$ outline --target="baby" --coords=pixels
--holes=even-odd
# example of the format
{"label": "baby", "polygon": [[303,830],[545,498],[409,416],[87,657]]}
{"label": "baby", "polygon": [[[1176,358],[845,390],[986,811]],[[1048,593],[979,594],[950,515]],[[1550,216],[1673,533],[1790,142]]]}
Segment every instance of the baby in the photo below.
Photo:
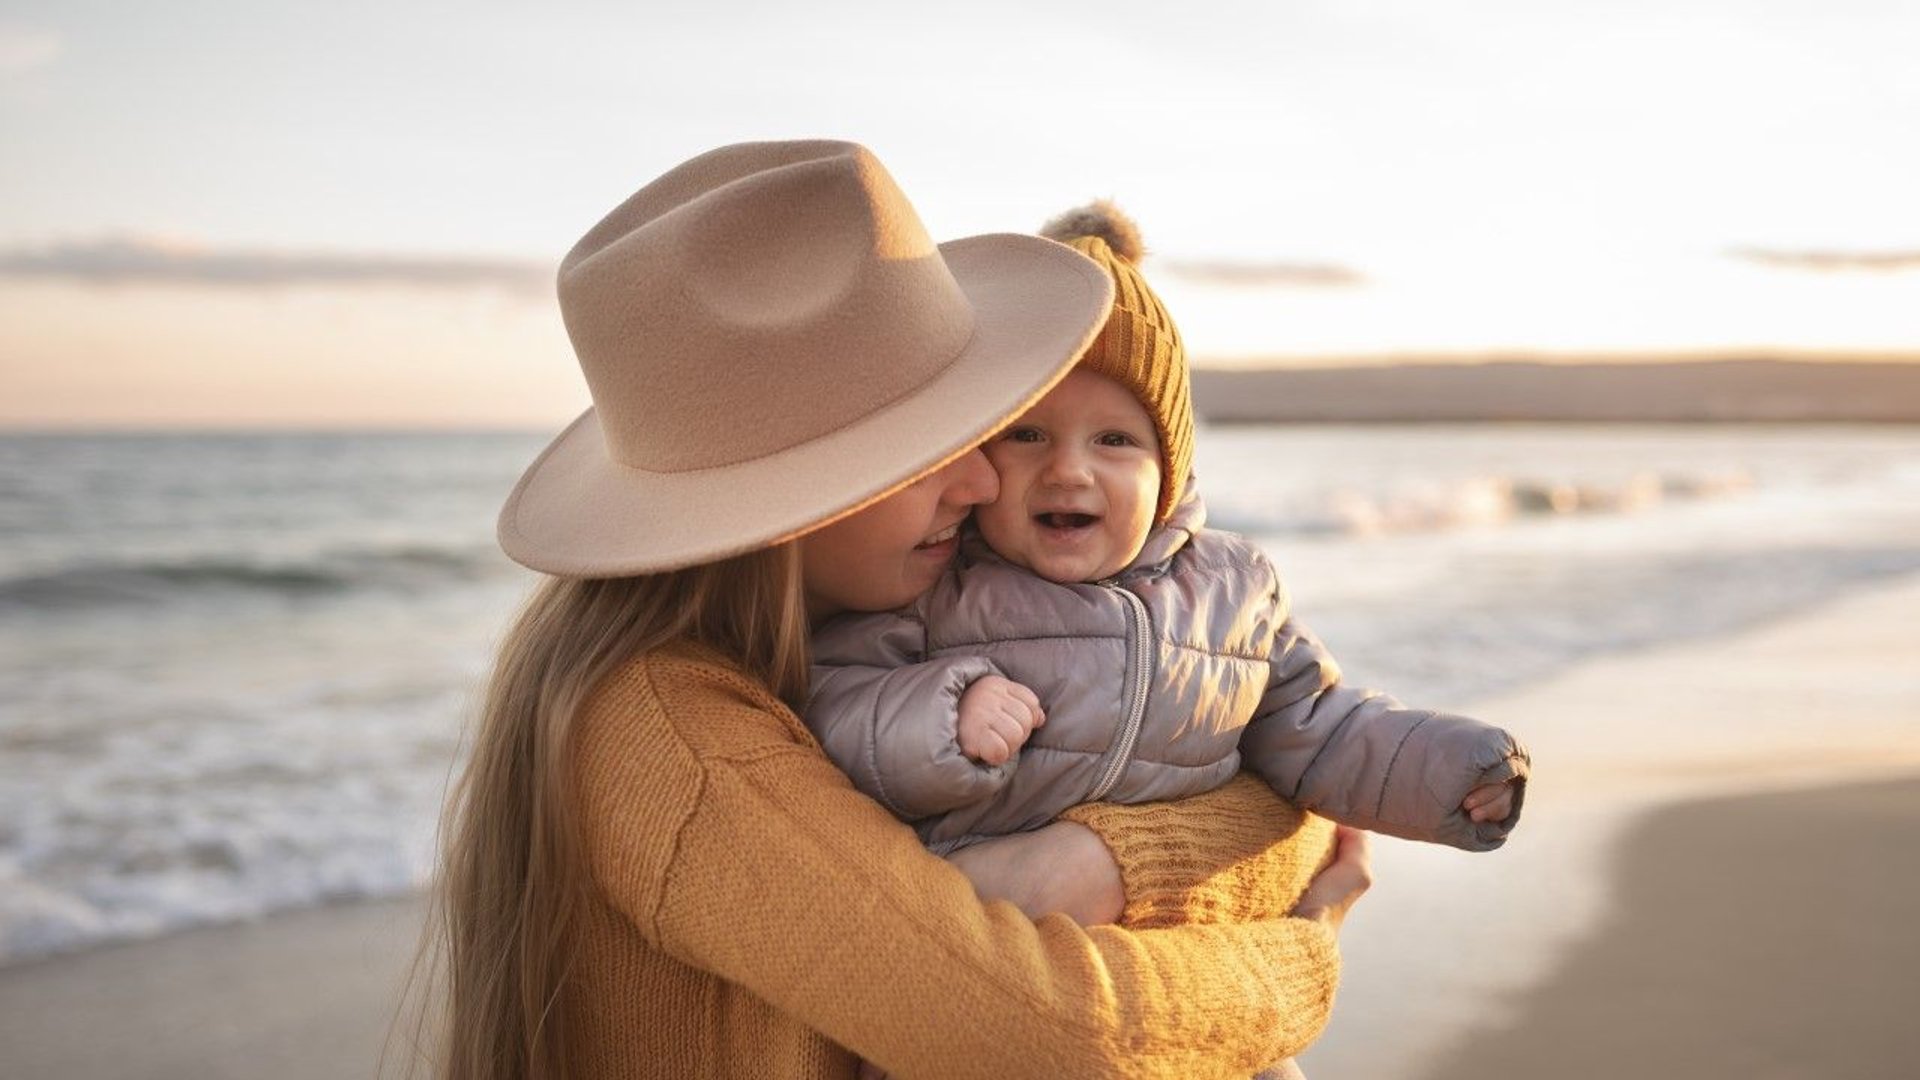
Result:
{"label": "baby", "polygon": [[1331,655],[1291,615],[1288,595],[1266,555],[1238,535],[1203,529],[1204,509],[1190,477],[1193,421],[1185,356],[1173,323],[1136,268],[1141,249],[1133,225],[1108,205],[1099,204],[1054,221],[1045,232],[1108,267],[1118,289],[1110,320],[1072,373],[984,448],[1000,477],[999,500],[979,508],[951,571],[913,606],[890,614],[841,616],[819,630],[807,722],[856,785],[916,828],[929,849],[944,855],[981,839],[1042,826],[1081,802],[1171,800],[1217,787],[1245,767],[1304,808],[1356,827],[1474,850],[1500,847],[1519,816],[1530,759],[1514,735],[1472,719],[1404,706],[1388,696],[1343,684]]}

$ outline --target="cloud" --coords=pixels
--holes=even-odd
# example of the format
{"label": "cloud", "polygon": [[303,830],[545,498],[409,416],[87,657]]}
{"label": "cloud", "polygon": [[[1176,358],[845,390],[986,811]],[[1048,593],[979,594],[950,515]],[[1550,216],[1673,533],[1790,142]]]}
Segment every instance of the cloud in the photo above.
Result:
{"label": "cloud", "polygon": [[1726,252],[1730,257],[1760,264],[1823,272],[1846,271],[1868,271],[1885,272],[1920,269],[1920,250],[1845,251],[1841,250],[1817,251],[1796,251],[1756,248],[1735,248]]}
{"label": "cloud", "polygon": [[28,28],[16,25],[0,24],[0,76],[23,74],[52,64],[63,51],[63,39],[57,32]]}
{"label": "cloud", "polygon": [[63,243],[35,249],[0,250],[0,279],[63,279],[106,284],[188,284],[239,287],[294,285],[404,285],[445,288],[495,287],[516,291],[544,291],[551,288],[553,269],[543,264],[512,260],[384,255],[375,253],[329,254],[208,249],[195,245],[144,238],[119,237],[87,242]]}
{"label": "cloud", "polygon": [[1281,262],[1240,262],[1220,260],[1174,260],[1163,263],[1168,272],[1191,281],[1204,284],[1247,287],[1281,286],[1286,287],[1350,287],[1364,284],[1366,279],[1359,271],[1337,264]]}

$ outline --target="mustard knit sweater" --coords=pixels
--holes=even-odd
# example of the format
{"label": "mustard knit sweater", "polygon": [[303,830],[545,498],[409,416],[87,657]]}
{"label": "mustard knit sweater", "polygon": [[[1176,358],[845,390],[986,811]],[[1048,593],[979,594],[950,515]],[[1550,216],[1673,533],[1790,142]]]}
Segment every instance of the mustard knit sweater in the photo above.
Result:
{"label": "mustard knit sweater", "polygon": [[851,1078],[859,1054],[898,1077],[1245,1077],[1304,1048],[1325,1025],[1338,972],[1336,940],[1320,922],[1283,917],[1327,850],[1328,827],[1293,810],[1250,779],[1178,804],[1081,807],[1071,814],[1103,836],[1119,860],[1129,900],[1122,927],[1081,928],[1061,914],[1031,922],[1009,903],[982,904],[961,872],[923,851],[913,832],[852,787],[790,710],[716,654],[687,645],[636,658],[599,686],[580,721],[575,764],[594,892],[577,940],[578,958],[560,1006],[579,1074],[588,1077]]}

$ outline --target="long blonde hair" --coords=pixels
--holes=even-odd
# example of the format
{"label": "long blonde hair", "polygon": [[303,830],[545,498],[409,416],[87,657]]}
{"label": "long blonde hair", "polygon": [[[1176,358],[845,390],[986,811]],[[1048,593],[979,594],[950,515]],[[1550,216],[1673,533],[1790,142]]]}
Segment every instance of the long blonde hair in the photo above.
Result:
{"label": "long blonde hair", "polygon": [[[535,589],[500,646],[466,767],[449,802],[442,828],[442,859],[423,941],[406,993],[415,1048],[432,1046],[433,1072],[449,1078],[557,1079],[569,1073],[564,1019],[556,1012],[571,962],[572,932],[588,883],[570,777],[573,722],[596,686],[624,661],[677,640],[704,643],[730,656],[780,698],[797,708],[807,692],[808,630],[797,544],[791,543],[679,571],[615,579],[546,579]],[[421,1064],[416,1053],[405,1072]]]}

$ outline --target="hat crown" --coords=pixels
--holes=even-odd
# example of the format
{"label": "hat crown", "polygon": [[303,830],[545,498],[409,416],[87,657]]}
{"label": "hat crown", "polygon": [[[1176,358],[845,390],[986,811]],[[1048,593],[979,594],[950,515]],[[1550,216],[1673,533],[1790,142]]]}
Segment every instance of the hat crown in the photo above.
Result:
{"label": "hat crown", "polygon": [[1186,487],[1192,464],[1193,425],[1190,377],[1184,347],[1174,321],[1138,266],[1144,250],[1137,224],[1110,202],[1099,201],[1058,216],[1043,227],[1042,234],[1080,251],[1106,270],[1115,285],[1115,299],[1106,322],[1080,361],[1080,367],[1116,380],[1132,392],[1152,417],[1161,446],[1161,489],[1155,520],[1164,523],[1171,518]]}
{"label": "hat crown", "polygon": [[562,314],[603,426],[609,454],[620,464],[657,472],[679,472],[752,460],[828,435],[921,386],[962,352],[973,332],[973,309],[910,204],[878,159],[858,144],[827,141],[730,145],[694,158],[637,191],[586,234],[561,263],[558,286]]}

